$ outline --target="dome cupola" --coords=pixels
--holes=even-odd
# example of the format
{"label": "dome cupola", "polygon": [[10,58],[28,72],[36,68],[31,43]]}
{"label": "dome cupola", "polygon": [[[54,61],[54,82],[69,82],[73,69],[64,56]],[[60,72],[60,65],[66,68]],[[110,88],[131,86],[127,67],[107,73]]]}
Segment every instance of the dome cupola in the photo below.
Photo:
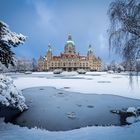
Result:
{"label": "dome cupola", "polygon": [[68,38],[67,42],[66,40],[65,49],[65,53],[70,54],[71,54],[75,53],[75,45],[73,39],[72,41],[72,37],[69,33]]}

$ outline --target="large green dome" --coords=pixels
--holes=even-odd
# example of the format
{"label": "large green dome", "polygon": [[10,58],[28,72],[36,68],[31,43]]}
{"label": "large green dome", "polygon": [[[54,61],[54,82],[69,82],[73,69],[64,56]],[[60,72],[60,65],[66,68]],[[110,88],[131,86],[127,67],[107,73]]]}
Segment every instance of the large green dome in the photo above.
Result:
{"label": "large green dome", "polygon": [[68,39],[65,46],[67,46],[72,45],[74,48],[75,45],[73,39],[72,41],[72,37],[69,33],[68,38]]}
{"label": "large green dome", "polygon": [[68,38],[67,42],[66,40],[65,49],[65,53],[75,53],[75,45],[73,39],[72,41],[72,37],[69,33]]}

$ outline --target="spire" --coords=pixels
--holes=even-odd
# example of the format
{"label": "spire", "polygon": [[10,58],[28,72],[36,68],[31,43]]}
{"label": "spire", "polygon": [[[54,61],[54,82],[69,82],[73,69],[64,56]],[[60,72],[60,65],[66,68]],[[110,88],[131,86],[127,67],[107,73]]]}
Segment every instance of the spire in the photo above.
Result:
{"label": "spire", "polygon": [[90,49],[92,47],[90,43],[89,46]]}
{"label": "spire", "polygon": [[48,45],[48,51],[52,52],[50,51],[52,51],[50,43]]}
{"label": "spire", "polygon": [[68,40],[72,40],[72,37],[70,33],[68,36]]}
{"label": "spire", "polygon": [[88,51],[87,55],[89,59],[92,59],[93,57],[93,51],[91,45],[89,45]]}
{"label": "spire", "polygon": [[91,44],[90,43],[88,50],[89,51],[93,51],[92,48]]}
{"label": "spire", "polygon": [[52,45],[48,44],[48,48],[46,56],[48,60],[51,60],[52,58],[52,51],[51,46]]}
{"label": "spire", "polygon": [[43,58],[40,54],[39,60],[43,60]]}

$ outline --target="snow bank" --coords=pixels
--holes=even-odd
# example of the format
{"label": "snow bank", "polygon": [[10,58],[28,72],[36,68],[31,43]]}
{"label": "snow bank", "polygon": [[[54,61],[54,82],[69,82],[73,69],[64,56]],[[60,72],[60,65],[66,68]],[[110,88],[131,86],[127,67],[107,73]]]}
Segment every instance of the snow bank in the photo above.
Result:
{"label": "snow bank", "polygon": [[139,121],[140,121],[140,115],[139,117],[131,116],[132,117],[127,117],[126,120],[126,122],[130,124],[135,123]]}
{"label": "snow bank", "polygon": [[136,108],[134,107],[129,107],[127,110],[128,113],[131,113],[136,114]]}
{"label": "snow bank", "polygon": [[140,111],[138,107],[138,109],[134,107],[129,107],[127,110],[127,112],[133,114],[133,115],[126,118],[126,122],[129,124],[130,124],[140,121]]}
{"label": "snow bank", "polygon": [[25,104],[25,99],[20,91],[17,90],[13,83],[13,81],[10,77],[6,77],[5,75],[0,74],[0,102],[2,105],[9,106],[16,108],[17,108],[22,111],[25,109],[27,109],[27,106]]}
{"label": "snow bank", "polygon": [[0,122],[0,140],[12,140],[10,139],[17,140],[31,140],[29,139],[38,140],[79,140],[139,140],[140,138],[140,122],[135,123],[131,125],[123,127],[117,127],[113,126],[107,127],[95,127],[95,126],[78,129],[70,131],[60,132],[52,132],[35,128],[29,129],[25,127],[21,127],[14,125],[7,123],[9,124],[6,124],[2,122]]}

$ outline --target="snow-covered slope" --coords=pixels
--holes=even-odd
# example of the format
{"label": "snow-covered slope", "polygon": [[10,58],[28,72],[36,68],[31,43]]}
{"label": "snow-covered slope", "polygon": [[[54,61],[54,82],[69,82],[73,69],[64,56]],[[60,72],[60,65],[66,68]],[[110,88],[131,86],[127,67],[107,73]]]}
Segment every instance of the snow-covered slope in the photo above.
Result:
{"label": "snow-covered slope", "polygon": [[20,91],[17,90],[13,83],[13,80],[9,77],[3,76],[5,75],[0,74],[0,103],[6,106],[9,106],[17,108],[22,111],[25,109],[27,109],[27,107],[25,103],[25,99]]}

